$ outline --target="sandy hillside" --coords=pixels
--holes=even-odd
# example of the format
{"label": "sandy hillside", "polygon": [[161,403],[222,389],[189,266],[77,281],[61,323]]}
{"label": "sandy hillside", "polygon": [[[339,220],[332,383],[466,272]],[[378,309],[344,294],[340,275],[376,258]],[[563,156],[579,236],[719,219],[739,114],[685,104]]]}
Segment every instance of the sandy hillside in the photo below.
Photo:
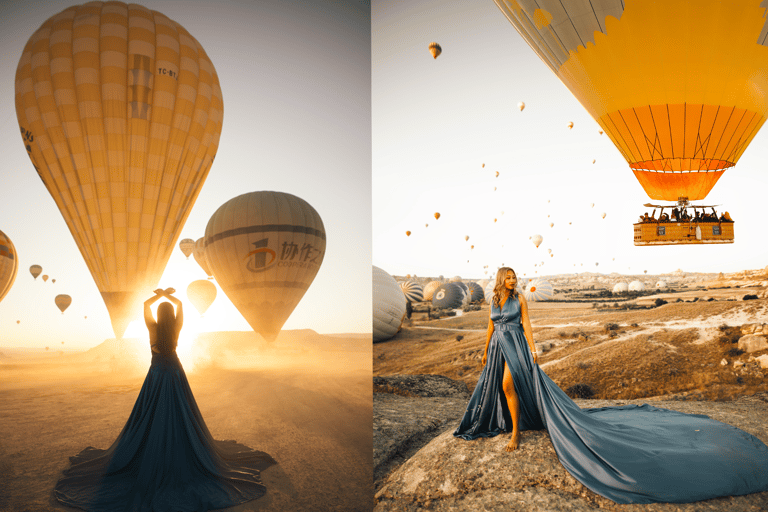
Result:
{"label": "sandy hillside", "polygon": [[[285,331],[271,348],[257,345],[254,333],[214,334],[201,342],[204,365],[186,371],[205,421],[216,439],[232,439],[273,456],[279,463],[261,473],[268,490],[263,498],[228,510],[369,510],[372,506],[372,413],[370,336],[324,336],[308,331]],[[63,469],[69,466],[68,458],[88,446],[107,448],[120,432],[134,404],[148,367],[137,370],[138,365],[121,363],[109,341],[87,353],[23,357],[13,351],[0,364],[0,511],[30,511],[73,510],[53,502],[51,492]]]}
{"label": "sandy hillside", "polygon": [[[592,303],[530,303],[531,320],[535,339],[540,348],[550,348],[539,357],[540,366],[564,389],[583,383],[600,399],[629,399],[660,396],[721,400],[768,390],[768,378],[750,358],[767,353],[740,354],[736,347],[741,325],[749,323],[768,323],[768,300],[740,300],[750,289],[724,289],[662,294],[631,301],[634,305],[651,304],[660,296],[671,303],[649,309],[621,310],[611,308],[612,302],[594,308]],[[389,341],[374,344],[374,375],[437,373],[466,382],[470,390],[474,388],[482,368],[481,363],[489,312],[485,304],[481,311],[465,313],[461,316],[427,320],[425,315],[414,315],[411,323]],[[739,368],[733,366],[736,361],[747,363]],[[712,301],[701,301],[706,296],[716,298]],[[700,301],[689,302],[696,296]]]}

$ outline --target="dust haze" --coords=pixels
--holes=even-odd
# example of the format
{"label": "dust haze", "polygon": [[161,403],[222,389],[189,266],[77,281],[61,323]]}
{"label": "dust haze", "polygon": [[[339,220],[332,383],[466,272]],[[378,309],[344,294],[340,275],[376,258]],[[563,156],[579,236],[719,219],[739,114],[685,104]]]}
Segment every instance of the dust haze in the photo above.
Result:
{"label": "dust haze", "polygon": [[[372,433],[372,350],[370,334],[322,335],[310,330],[284,331],[270,344],[253,332],[201,333],[188,348],[180,345],[177,351],[208,428],[216,439],[234,439],[254,449],[267,452],[279,462],[261,473],[268,490],[264,498],[225,510],[370,510],[373,492]],[[130,413],[150,365],[151,356],[148,340],[108,340],[89,350],[76,352],[57,347],[35,350],[0,347],[0,482],[0,510],[71,510],[52,500],[52,489],[73,456],[86,447],[107,448],[116,439]]]}

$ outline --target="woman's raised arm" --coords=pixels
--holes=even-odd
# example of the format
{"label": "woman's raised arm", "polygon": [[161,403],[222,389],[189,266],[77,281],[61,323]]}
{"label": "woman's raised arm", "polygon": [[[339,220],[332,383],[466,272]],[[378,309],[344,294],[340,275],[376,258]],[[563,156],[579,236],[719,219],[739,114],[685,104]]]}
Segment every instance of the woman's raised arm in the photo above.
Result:
{"label": "woman's raised arm", "polygon": [[153,317],[150,306],[163,296],[159,294],[163,291],[158,289],[154,290],[155,296],[148,299],[144,302],[144,316],[145,322],[148,328],[156,323]]}
{"label": "woman's raised arm", "polygon": [[166,290],[162,290],[159,292],[161,296],[165,297],[173,303],[176,307],[176,331],[179,332],[183,324],[183,308],[182,301],[170,294],[175,293],[175,289],[171,288],[167,288]]}

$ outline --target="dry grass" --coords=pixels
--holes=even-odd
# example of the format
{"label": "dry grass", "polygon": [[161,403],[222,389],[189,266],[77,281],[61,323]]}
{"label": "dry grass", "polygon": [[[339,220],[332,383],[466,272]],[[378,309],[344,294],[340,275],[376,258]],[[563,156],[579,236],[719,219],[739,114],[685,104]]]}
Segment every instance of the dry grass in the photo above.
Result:
{"label": "dry grass", "polygon": [[[591,387],[596,399],[632,399],[674,395],[678,398],[724,400],[768,390],[768,377],[748,362],[749,356],[758,356],[768,351],[740,355],[733,342],[739,340],[741,323],[759,321],[768,300],[670,303],[653,309],[624,311],[592,309],[591,303],[532,303],[530,308],[534,337],[538,343],[549,341],[553,348],[539,357],[539,363],[548,375],[564,389],[581,384]],[[473,390],[479,377],[488,320],[488,306],[481,311],[466,313],[461,317],[419,322],[403,330],[392,340],[374,345],[373,375],[428,373],[444,375],[465,382]],[[720,318],[731,319],[730,327],[718,329],[709,324]],[[734,369],[733,362],[738,360],[747,363],[746,370]],[[723,358],[728,362],[725,366],[719,364]],[[457,334],[464,335],[463,339],[457,341]]]}

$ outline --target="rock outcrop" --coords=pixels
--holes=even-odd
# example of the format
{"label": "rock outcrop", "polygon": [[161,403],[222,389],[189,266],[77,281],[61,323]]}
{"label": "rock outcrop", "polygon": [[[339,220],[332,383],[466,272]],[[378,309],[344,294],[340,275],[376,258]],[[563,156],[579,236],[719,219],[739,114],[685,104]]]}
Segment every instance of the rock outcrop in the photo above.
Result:
{"label": "rock outcrop", "polygon": [[395,375],[383,377],[374,377],[373,414],[373,437],[374,481],[378,483],[391,471],[406,460],[450,425],[459,420],[465,411],[470,394],[465,383],[437,375]]}
{"label": "rock outcrop", "polygon": [[768,349],[768,340],[764,335],[749,334],[741,337],[738,341],[738,348],[747,353],[757,352],[758,351]]}
{"label": "rock outcrop", "polygon": [[[451,436],[458,421],[446,423],[443,432],[388,476],[377,489],[375,512],[390,512],[426,510],[440,511],[521,510],[528,512],[611,510],[616,511],[717,511],[726,510],[739,512],[768,510],[768,492],[734,497],[725,497],[687,504],[619,505],[589,490],[571,476],[558,461],[546,431],[527,431],[522,433],[520,449],[511,453],[504,451],[509,435],[467,442]],[[602,400],[576,400],[581,407],[599,407],[625,404],[650,402],[655,406],[696,414],[704,414],[742,429],[768,443],[768,392],[728,402],[655,401],[651,399],[626,401]]]}

